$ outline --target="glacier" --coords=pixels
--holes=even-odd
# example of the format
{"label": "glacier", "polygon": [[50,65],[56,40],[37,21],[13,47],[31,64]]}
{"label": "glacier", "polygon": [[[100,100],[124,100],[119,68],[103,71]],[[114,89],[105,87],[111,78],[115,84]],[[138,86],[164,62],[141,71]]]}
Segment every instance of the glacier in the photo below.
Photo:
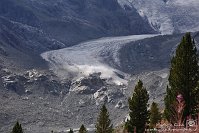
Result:
{"label": "glacier", "polygon": [[181,33],[188,32],[194,32],[199,30],[199,14],[198,16],[199,8],[199,1],[197,0],[166,0],[168,1],[160,0],[118,0],[118,3],[125,9],[126,6],[136,8],[137,11],[142,17],[147,19],[153,29],[163,34]]}
{"label": "glacier", "polygon": [[130,42],[152,37],[157,36],[159,35],[157,34],[152,34],[150,35],[136,35],[117,37],[110,37],[102,38],[86,42],[84,42],[74,46],[58,50],[50,51],[41,54],[42,58],[49,62],[52,70],[59,76],[62,78],[70,77],[76,79],[82,77],[89,76],[90,74],[97,73],[101,73],[101,78],[108,79],[110,79],[110,82],[120,85],[127,84],[127,80],[125,78],[121,78],[117,75],[124,75],[122,76],[128,78],[128,74],[125,73],[117,69],[112,67],[105,62],[104,60],[107,58],[112,59],[115,64],[120,65],[120,61],[118,55],[118,51],[121,47]]}

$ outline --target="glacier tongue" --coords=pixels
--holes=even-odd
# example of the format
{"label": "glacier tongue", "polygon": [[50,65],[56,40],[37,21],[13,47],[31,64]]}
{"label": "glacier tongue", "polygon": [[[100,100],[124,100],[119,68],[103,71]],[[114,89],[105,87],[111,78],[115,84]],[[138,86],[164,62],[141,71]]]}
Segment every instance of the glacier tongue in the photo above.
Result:
{"label": "glacier tongue", "polygon": [[156,36],[158,35],[133,35],[131,36],[115,37],[111,37],[101,38],[99,39],[86,42],[67,48],[46,52],[40,55],[44,58],[44,59],[50,63],[51,67],[55,73],[59,76],[63,78],[67,78],[71,76],[71,78],[78,78],[83,76],[87,76],[93,73],[101,73],[101,78],[109,79],[109,81],[114,83],[118,85],[127,84],[127,80],[126,80],[117,75],[123,75],[123,77],[129,76],[128,75],[114,68],[113,68],[106,63],[105,63],[104,59],[107,58],[113,59],[113,62],[118,65],[119,65],[120,61],[118,57],[118,50],[124,45],[130,42],[152,37]]}
{"label": "glacier tongue", "polygon": [[137,12],[144,18],[147,18],[152,28],[158,31],[163,34],[171,34],[175,32],[182,32],[180,33],[191,31],[189,32],[194,32],[199,30],[199,13],[198,15],[199,9],[199,1],[197,0],[167,0],[166,2],[163,0],[118,0],[118,2],[121,6],[121,7],[125,8],[125,6],[132,7],[136,8]]}

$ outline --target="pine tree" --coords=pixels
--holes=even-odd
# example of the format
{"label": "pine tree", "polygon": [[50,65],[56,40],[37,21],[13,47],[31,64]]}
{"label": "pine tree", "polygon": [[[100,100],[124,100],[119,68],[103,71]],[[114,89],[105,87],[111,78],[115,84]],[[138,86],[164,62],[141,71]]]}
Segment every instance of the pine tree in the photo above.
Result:
{"label": "pine tree", "polygon": [[74,133],[73,130],[74,129],[70,129],[68,133]]}
{"label": "pine tree", "polygon": [[84,125],[81,125],[80,130],[79,128],[79,133],[87,133],[87,130]]}
{"label": "pine tree", "polygon": [[23,133],[23,128],[22,130],[21,124],[19,124],[18,120],[13,128],[12,133]]}
{"label": "pine tree", "polygon": [[150,128],[155,128],[156,125],[159,121],[160,123],[161,117],[161,113],[159,111],[158,104],[154,102],[151,104],[150,113]]}
{"label": "pine tree", "polygon": [[100,110],[100,113],[97,120],[96,129],[95,133],[112,133],[113,131],[113,125],[111,125],[111,120],[109,118],[109,114],[107,109],[105,105],[104,104]]}
{"label": "pine tree", "polygon": [[127,121],[126,125],[128,132],[133,133],[134,133],[134,129],[136,129],[136,133],[144,133],[146,125],[148,121],[149,117],[149,111],[147,109],[149,105],[148,104],[149,96],[147,91],[143,86],[143,85],[142,81],[139,80],[137,85],[135,87],[133,95],[128,101],[129,101],[129,107],[130,111],[129,116],[130,116],[130,120]]}
{"label": "pine tree", "polygon": [[194,115],[196,110],[197,103],[196,96],[198,90],[196,90],[197,83],[199,79],[199,73],[198,58],[197,51],[194,40],[192,40],[190,33],[186,33],[186,35],[182,38],[181,42],[177,47],[175,56],[172,58],[171,63],[170,73],[169,80],[169,87],[167,87],[167,93],[165,99],[165,115],[168,121],[169,121],[174,124],[172,113],[174,110],[172,107],[176,100],[176,96],[181,93],[185,101],[185,108],[183,114],[183,118],[185,118],[190,115]]}

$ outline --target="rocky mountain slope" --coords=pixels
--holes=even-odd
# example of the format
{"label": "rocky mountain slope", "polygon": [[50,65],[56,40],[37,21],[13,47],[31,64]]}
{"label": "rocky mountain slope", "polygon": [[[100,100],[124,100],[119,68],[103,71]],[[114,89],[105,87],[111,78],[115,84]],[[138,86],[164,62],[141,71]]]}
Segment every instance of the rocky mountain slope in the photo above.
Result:
{"label": "rocky mountain slope", "polygon": [[[57,132],[66,132],[70,127],[76,129],[83,123],[91,130],[93,130],[97,115],[101,104],[106,103],[114,126],[123,122],[128,113],[128,108],[127,99],[131,94],[136,83],[140,79],[143,81],[150,95],[150,102],[153,100],[159,103],[162,107],[165,90],[167,83],[169,63],[174,51],[182,36],[181,32],[198,30],[198,15],[197,13],[199,5],[196,0],[187,1],[153,0],[149,1],[139,0],[52,0],[0,0],[0,102],[0,132],[9,133],[17,119],[22,123],[25,132],[31,133],[36,132],[43,133],[47,133],[53,130]],[[193,35],[197,43],[199,40],[199,35],[196,31]],[[161,35],[158,33],[175,33],[175,35]],[[110,37],[106,36],[119,36],[121,35],[130,35],[132,36]]]}
{"label": "rocky mountain slope", "polygon": [[[167,83],[169,62],[170,58],[174,53],[175,48],[180,40],[182,35],[156,36],[150,35],[146,36],[142,35],[140,36],[136,36],[109,38],[103,38],[85,43],[61,50],[64,52],[55,51],[44,53],[43,55],[52,62],[58,61],[49,68],[52,68],[58,65],[57,69],[62,71],[70,73],[59,66],[63,66],[61,60],[57,60],[58,57],[63,58],[61,55],[67,51],[66,59],[70,59],[80,52],[77,50],[83,48],[93,43],[93,47],[87,47],[89,51],[96,50],[94,46],[99,46],[97,55],[93,54],[81,61],[90,61],[89,58],[99,59],[99,63],[111,67],[104,73],[108,74],[110,70],[115,75],[110,77],[103,76],[104,71],[99,71],[102,69],[96,69],[86,75],[81,75],[77,77],[73,74],[70,76],[64,76],[64,78],[55,72],[47,70],[33,70],[15,73],[4,68],[1,74],[2,76],[1,81],[3,86],[0,93],[1,103],[1,112],[0,131],[6,133],[12,127],[13,123],[17,120],[21,121],[26,132],[35,132],[46,133],[52,130],[59,132],[63,132],[71,128],[78,128],[83,122],[91,130],[93,130],[97,115],[101,104],[106,103],[110,111],[112,121],[114,125],[117,125],[124,121],[128,113],[128,107],[127,100],[133,90],[133,88],[138,80],[138,79],[142,79],[150,95],[150,102],[153,100],[163,105],[163,99]],[[119,61],[118,59],[115,63],[113,54],[105,55],[113,50],[114,47],[118,52]],[[118,81],[128,81],[128,84],[116,84],[113,79],[121,79]],[[69,65],[73,68],[74,61],[71,59],[71,62],[65,62],[65,64]],[[111,47],[104,52],[99,47],[103,49],[102,45]],[[199,35],[195,34],[196,43],[199,39]],[[91,69],[94,64],[88,64]],[[109,57],[109,63],[106,57]],[[119,49],[116,49],[116,45]],[[57,55],[54,57],[51,55]]]}
{"label": "rocky mountain slope", "polygon": [[5,67],[20,68],[18,69],[27,68],[31,68],[44,67],[45,62],[40,58],[39,54],[46,51],[67,47],[89,39],[97,38],[107,36],[135,34],[142,34],[155,33],[155,31],[151,28],[146,19],[144,19],[138,14],[134,8],[127,10],[122,9],[116,0],[100,0],[102,1],[94,0],[47,0],[21,0],[17,1],[13,0],[0,0],[0,50],[3,55],[1,61],[5,63]]}
{"label": "rocky mountain slope", "polygon": [[[120,6],[116,0],[66,0],[68,1],[62,0],[39,0],[21,0],[17,1],[13,0],[1,0],[0,5],[0,15],[8,20],[9,20],[37,28],[41,30],[49,36],[66,44],[67,45],[71,45],[81,41],[104,36],[124,35],[133,34],[154,33],[154,30],[150,26],[146,20],[139,16],[139,15],[134,8],[127,10],[123,10]],[[136,27],[133,25],[137,25]]]}
{"label": "rocky mountain slope", "polygon": [[184,0],[117,0],[124,9],[129,8],[135,8],[140,15],[144,18],[146,18],[155,31],[158,31],[164,34],[178,33],[181,32],[181,33],[191,31],[198,31],[199,27],[198,28],[199,22],[199,14],[198,16],[199,8],[199,1],[197,0],[188,0],[190,1]]}

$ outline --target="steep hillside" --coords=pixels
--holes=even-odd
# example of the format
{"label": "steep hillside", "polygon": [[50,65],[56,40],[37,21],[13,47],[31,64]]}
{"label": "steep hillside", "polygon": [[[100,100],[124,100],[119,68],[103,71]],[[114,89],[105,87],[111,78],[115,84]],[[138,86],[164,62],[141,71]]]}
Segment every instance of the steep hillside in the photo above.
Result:
{"label": "steep hillside", "polygon": [[[52,51],[42,54],[42,55],[51,65],[53,72],[48,71],[34,70],[26,71],[19,73],[14,73],[4,68],[1,73],[2,77],[1,81],[3,86],[0,92],[0,99],[3,99],[0,113],[2,117],[0,123],[2,127],[0,131],[7,133],[8,129],[10,129],[17,119],[21,121],[24,127],[25,131],[30,133],[40,131],[40,133],[46,133],[52,130],[59,132],[65,131],[71,127],[76,129],[83,123],[92,130],[93,130],[97,114],[101,104],[106,103],[110,111],[112,121],[115,126],[119,124],[126,118],[128,111],[128,107],[127,100],[133,90],[133,88],[138,80],[138,79],[142,79],[150,95],[150,102],[153,100],[163,106],[163,98],[165,93],[165,89],[167,85],[168,71],[169,61],[182,35],[169,35],[152,37],[155,35],[141,35],[139,36],[116,37],[108,38],[103,38],[82,43],[76,45],[68,48]],[[199,39],[197,34],[195,34],[196,43]]]}
{"label": "steep hillside", "polygon": [[116,0],[104,0],[100,1],[96,0],[66,0],[68,1],[60,0],[39,0],[41,1],[33,0],[1,0],[0,3],[0,43],[1,53],[6,54],[7,52],[7,57],[5,59],[5,55],[0,56],[1,60],[5,62],[4,66],[10,67],[10,66],[14,67],[18,66],[20,70],[20,68],[36,68],[41,66],[45,63],[39,55],[42,52],[50,50],[58,49],[70,46],[89,39],[97,38],[105,36],[123,35],[134,34],[153,33],[155,32],[150,26],[146,20],[139,16],[139,15],[134,8],[125,11],[119,5]]}
{"label": "steep hillside", "polygon": [[139,15],[134,8],[127,10],[123,10],[119,5],[116,0],[66,0],[68,1],[60,0],[42,0],[38,1],[36,0],[32,1],[28,0],[21,0],[17,1],[13,0],[0,0],[0,16],[4,17],[9,20],[34,27],[39,29],[46,33],[52,38],[59,40],[68,45],[71,45],[81,41],[104,36],[124,35],[133,34],[154,33],[154,32],[146,20],[139,16]]}
{"label": "steep hillside", "polygon": [[[102,104],[106,103],[110,113],[111,120],[115,126],[123,122],[128,113],[128,106],[127,99],[131,94],[136,83],[140,79],[143,81],[150,96],[150,101],[157,101],[163,108],[163,99],[167,85],[169,62],[182,36],[181,32],[192,31],[197,31],[199,23],[199,5],[197,0],[177,0],[175,1],[169,0],[64,0],[0,0],[0,102],[0,132],[5,133],[9,133],[14,124],[18,119],[22,124],[25,132],[30,133],[48,133],[53,130],[59,133],[64,133],[70,128],[78,129],[81,124],[85,124],[90,130],[94,130],[94,126],[99,109]],[[193,33],[193,34],[198,47],[199,33]],[[169,35],[160,35],[162,34],[171,34]]]}
{"label": "steep hillside", "polygon": [[57,49],[65,47],[65,45],[54,39],[50,38],[44,33],[40,30],[37,28],[22,24],[17,22],[9,21],[8,20],[1,17],[0,18],[0,54],[1,66],[3,66],[6,68],[12,68],[17,70],[22,71],[25,69],[44,67],[45,62],[43,61],[39,55],[42,52],[47,51],[45,50]]}
{"label": "steep hillside", "polygon": [[181,33],[185,32],[190,31],[194,32],[199,30],[199,14],[198,16],[199,8],[199,1],[197,0],[118,0],[118,2],[124,9],[129,8],[135,8],[140,15],[141,16],[147,19],[151,26],[154,30],[159,31],[164,34],[177,33],[181,32]]}

